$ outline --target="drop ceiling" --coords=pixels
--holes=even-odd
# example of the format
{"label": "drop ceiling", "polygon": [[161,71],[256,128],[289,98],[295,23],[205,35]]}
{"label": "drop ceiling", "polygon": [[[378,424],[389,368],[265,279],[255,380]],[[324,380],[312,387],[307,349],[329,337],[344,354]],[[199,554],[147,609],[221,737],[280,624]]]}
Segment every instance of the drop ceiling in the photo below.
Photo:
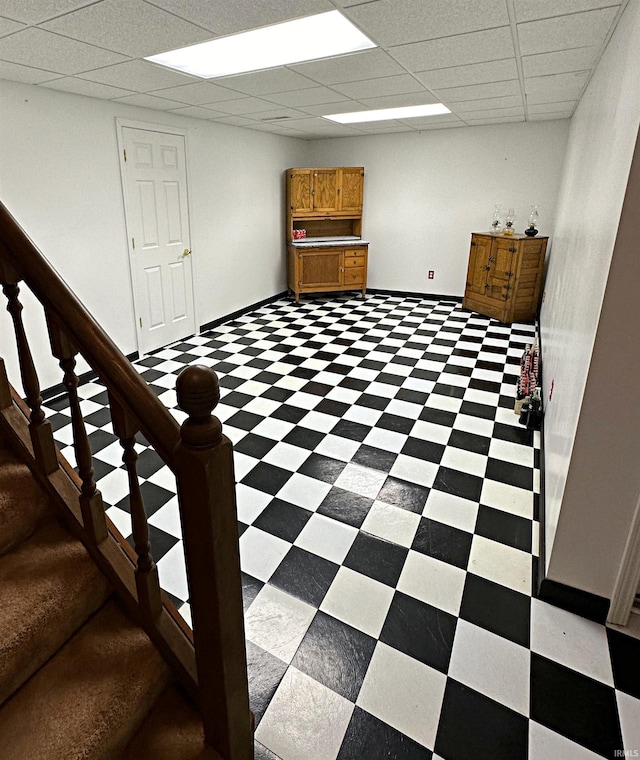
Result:
{"label": "drop ceiling", "polygon": [[[570,118],[629,0],[415,0],[131,0],[102,0],[95,2],[72,0],[0,0],[0,78],[246,128],[306,139],[313,139],[564,118]],[[290,19],[338,9],[379,46],[368,51],[245,74],[205,80],[179,73],[142,60],[148,55]],[[452,113],[404,120],[342,125],[320,118],[328,114],[443,101]]]}

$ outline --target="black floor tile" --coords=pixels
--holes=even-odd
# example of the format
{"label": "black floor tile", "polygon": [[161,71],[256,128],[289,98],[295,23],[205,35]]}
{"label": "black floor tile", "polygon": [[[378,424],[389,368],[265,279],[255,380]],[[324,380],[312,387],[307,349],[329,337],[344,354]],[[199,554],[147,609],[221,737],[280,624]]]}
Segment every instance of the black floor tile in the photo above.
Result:
{"label": "black floor tile", "polygon": [[422,517],[412,544],[412,549],[463,569],[467,567],[473,536],[465,531],[431,519]]}
{"label": "black floor tile", "polygon": [[528,751],[528,722],[527,718],[457,682],[448,678],[435,745],[435,752],[448,760],[521,760],[526,760]]}
{"label": "black floor tile", "polygon": [[531,659],[531,695],[530,718],[592,751],[610,758],[623,748],[614,689],[532,652]]}
{"label": "black floor tile", "polygon": [[298,469],[299,473],[333,485],[346,466],[346,462],[338,460],[316,453],[312,453]]}
{"label": "black floor tile", "polygon": [[359,448],[354,455],[351,461],[357,464],[388,473],[392,467],[397,457],[396,453],[380,449],[363,444]]}
{"label": "black floor tile", "polygon": [[305,426],[297,425],[283,438],[283,442],[310,450],[315,449],[324,438],[324,434],[304,427]]}
{"label": "black floor tile", "polygon": [[457,620],[453,615],[400,592],[396,590],[380,636],[380,641],[443,673],[447,672],[451,656]]}
{"label": "black floor tile", "polygon": [[503,511],[482,505],[480,505],[477,518],[475,533],[485,537],[513,547],[522,551],[532,553],[532,521]]}
{"label": "black floor tile", "polygon": [[353,713],[338,755],[337,760],[431,760],[432,752],[364,710],[356,706]]}
{"label": "black floor tile", "polygon": [[294,542],[310,518],[313,513],[300,507],[278,499],[273,499],[255,520],[252,524],[262,530],[292,543]]}
{"label": "black floor tile", "polygon": [[438,472],[434,481],[433,488],[477,503],[480,499],[483,485],[483,479],[473,475],[446,467],[440,466]]}
{"label": "black floor tile", "polygon": [[640,661],[640,640],[626,634],[610,629],[606,629],[611,657],[615,687],[640,700],[640,680],[637,676],[637,672]]}
{"label": "black floor tile", "polygon": [[377,497],[378,500],[407,510],[418,514],[422,514],[429,492],[429,488],[388,476]]}
{"label": "black floor tile", "polygon": [[339,568],[337,564],[293,545],[269,580],[269,584],[311,605],[319,607],[331,584]]}
{"label": "black floor tile", "polygon": [[360,528],[366,517],[373,503],[372,499],[352,493],[334,486],[327,495],[317,510],[319,514],[330,517],[357,528]]}
{"label": "black floor tile", "polygon": [[533,490],[533,472],[531,468],[505,461],[489,458],[487,463],[486,478],[531,491]]}
{"label": "black floor tile", "polygon": [[255,716],[255,726],[257,727],[265,712],[278,686],[288,667],[286,663],[263,649],[247,639],[246,646],[247,666],[249,689],[249,705]]}
{"label": "black floor tile", "polygon": [[261,459],[276,445],[277,441],[252,433],[247,433],[238,443],[234,445],[234,451],[244,454],[257,459]]}
{"label": "black floor tile", "polygon": [[531,597],[468,572],[466,578],[459,616],[463,619],[491,632],[508,639],[520,645],[528,648],[530,643],[530,621]]}
{"label": "black floor tile", "polygon": [[292,661],[292,666],[305,673],[352,702],[356,701],[377,641],[368,635],[322,612],[318,612],[313,620]]}
{"label": "black floor tile", "polygon": [[402,454],[434,463],[439,464],[445,451],[445,446],[441,444],[416,438],[409,436],[401,451]]}
{"label": "black floor tile", "polygon": [[448,446],[453,446],[460,449],[484,455],[488,455],[491,439],[487,437],[461,430],[454,429],[452,432],[448,442]]}
{"label": "black floor tile", "polygon": [[346,438],[352,440],[362,442],[371,431],[371,427],[363,424],[347,420],[342,419],[331,429],[331,434]]}
{"label": "black floor tile", "polygon": [[388,585],[394,587],[397,583],[409,549],[361,532],[356,537],[343,563],[347,567]]}

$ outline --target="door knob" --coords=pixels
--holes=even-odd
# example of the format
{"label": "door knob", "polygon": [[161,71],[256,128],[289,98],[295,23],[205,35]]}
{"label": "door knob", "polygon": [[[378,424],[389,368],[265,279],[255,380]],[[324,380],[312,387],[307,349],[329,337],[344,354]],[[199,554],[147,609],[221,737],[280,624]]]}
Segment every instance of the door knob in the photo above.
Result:
{"label": "door knob", "polygon": [[185,257],[190,256],[192,252],[191,249],[185,248],[182,255]]}

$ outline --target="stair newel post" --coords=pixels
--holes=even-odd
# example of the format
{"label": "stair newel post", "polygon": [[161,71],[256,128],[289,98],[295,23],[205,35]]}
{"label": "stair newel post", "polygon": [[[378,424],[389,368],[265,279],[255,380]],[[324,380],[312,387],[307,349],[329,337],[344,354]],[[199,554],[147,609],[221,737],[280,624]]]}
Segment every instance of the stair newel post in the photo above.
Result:
{"label": "stair newel post", "polygon": [[85,529],[96,544],[102,542],[108,534],[102,496],[96,485],[92,463],[92,453],[81,409],[78,393],[79,378],[75,372],[77,350],[47,312],[47,323],[53,357],[57,359],[64,374],[63,383],[67,391],[72,425],[73,443],[81,486],[79,501]]}
{"label": "stair newel post", "polygon": [[9,408],[12,404],[12,398],[4,361],[0,356],[0,409],[4,409]]}
{"label": "stair newel post", "polygon": [[29,429],[35,457],[37,462],[47,475],[55,472],[58,468],[57,455],[51,425],[45,418],[45,414],[42,408],[43,399],[40,393],[40,385],[25,330],[22,315],[23,306],[18,298],[20,290],[17,283],[19,278],[12,272],[6,264],[0,262],[0,281],[3,287],[3,291],[8,301],[7,309],[13,320],[21,377],[26,400],[31,411]]}
{"label": "stair newel post", "polygon": [[138,602],[144,613],[151,620],[155,620],[162,613],[162,601],[157,566],[152,555],[147,517],[137,471],[138,454],[135,449],[135,438],[138,427],[131,417],[126,413],[118,401],[109,393],[111,415],[114,432],[119,439],[123,450],[123,460],[128,474],[130,507],[132,523],[132,531],[137,559],[135,574]]}
{"label": "stair newel post", "polygon": [[179,375],[176,386],[178,404],[189,416],[181,427],[181,439],[174,451],[174,464],[177,480],[192,614],[200,699],[206,742],[227,760],[250,760],[253,756],[253,741],[248,696],[245,644],[232,444],[223,434],[220,421],[211,414],[220,397],[217,377],[211,369],[201,366],[190,366]]}

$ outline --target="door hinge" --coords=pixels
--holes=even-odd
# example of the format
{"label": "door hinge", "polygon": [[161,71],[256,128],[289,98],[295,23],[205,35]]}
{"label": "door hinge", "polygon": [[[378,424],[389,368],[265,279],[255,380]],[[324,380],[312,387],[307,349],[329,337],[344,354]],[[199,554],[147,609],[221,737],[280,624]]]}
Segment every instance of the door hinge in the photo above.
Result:
{"label": "door hinge", "polygon": [[133,237],[132,238],[132,248],[135,249],[135,241]]}
{"label": "door hinge", "polygon": [[139,321],[140,328],[142,328],[143,325],[143,321],[141,317],[140,316]]}
{"label": "door hinge", "polygon": [[127,160],[127,158],[126,149],[123,149],[124,159],[125,163]]}

